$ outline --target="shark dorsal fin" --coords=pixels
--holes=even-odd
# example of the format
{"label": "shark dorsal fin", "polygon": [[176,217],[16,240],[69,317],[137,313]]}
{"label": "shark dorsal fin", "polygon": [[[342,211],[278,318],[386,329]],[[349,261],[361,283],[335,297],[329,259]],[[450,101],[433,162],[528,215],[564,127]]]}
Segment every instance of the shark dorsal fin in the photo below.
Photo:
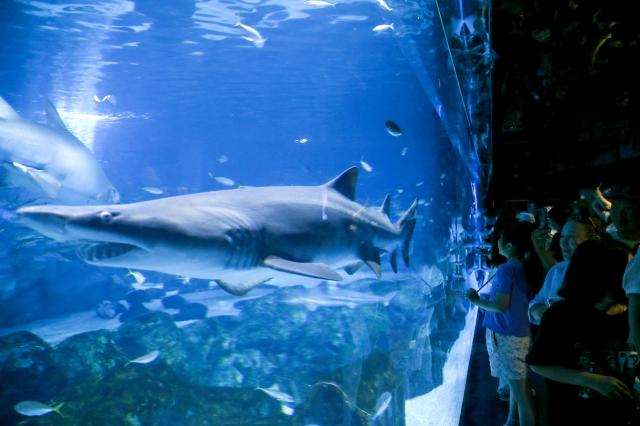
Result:
{"label": "shark dorsal fin", "polygon": [[3,97],[0,96],[0,120],[16,120],[20,119],[20,117],[16,111],[5,101]]}
{"label": "shark dorsal fin", "polygon": [[49,126],[62,131],[69,132],[62,120],[57,110],[51,101],[47,101],[46,106],[46,110],[47,122]]}
{"label": "shark dorsal fin", "polygon": [[353,166],[343,172],[338,176],[325,184],[325,186],[330,187],[351,200],[355,200],[355,189],[357,181],[358,173],[357,167]]}
{"label": "shark dorsal fin", "polygon": [[391,201],[390,196],[389,194],[386,194],[384,199],[380,207],[380,212],[384,214],[388,217],[390,217],[390,205]]}

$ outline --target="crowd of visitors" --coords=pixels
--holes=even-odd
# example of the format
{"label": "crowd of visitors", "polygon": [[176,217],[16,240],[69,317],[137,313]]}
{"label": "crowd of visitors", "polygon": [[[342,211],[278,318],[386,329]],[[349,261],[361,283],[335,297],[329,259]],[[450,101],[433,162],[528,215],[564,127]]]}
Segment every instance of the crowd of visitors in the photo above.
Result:
{"label": "crowd of visitors", "polygon": [[[640,255],[635,256],[640,240],[640,185],[624,185],[605,190],[597,188],[593,191],[592,202],[582,199],[565,206],[544,207],[527,212],[509,212],[500,217],[494,226],[494,240],[499,254],[506,260],[498,267],[489,293],[483,296],[473,289],[467,290],[466,299],[483,310],[491,374],[509,387],[509,410],[506,425],[564,424],[640,425],[640,383],[638,379],[640,342]],[[545,378],[544,404],[535,403],[528,380],[531,371]]]}

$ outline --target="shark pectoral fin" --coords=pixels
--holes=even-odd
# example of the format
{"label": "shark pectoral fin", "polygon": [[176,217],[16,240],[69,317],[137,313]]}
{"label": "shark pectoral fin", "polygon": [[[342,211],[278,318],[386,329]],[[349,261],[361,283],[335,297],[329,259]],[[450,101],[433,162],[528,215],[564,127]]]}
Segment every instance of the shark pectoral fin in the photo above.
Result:
{"label": "shark pectoral fin", "polygon": [[334,281],[342,281],[342,276],[325,264],[319,263],[305,263],[292,261],[273,256],[269,256],[263,262],[264,266],[280,271],[310,277]]}
{"label": "shark pectoral fin", "polygon": [[369,259],[366,263],[374,273],[378,279],[381,278],[381,268],[380,263],[370,260]]}
{"label": "shark pectoral fin", "polygon": [[231,294],[237,296],[242,296],[246,294],[251,290],[256,287],[271,280],[271,278],[251,283],[232,283],[221,280],[214,280],[222,289]]}
{"label": "shark pectoral fin", "polygon": [[47,101],[46,106],[46,112],[47,124],[51,127],[65,132],[69,132],[62,120],[58,112],[55,107],[51,102],[52,101]]}
{"label": "shark pectoral fin", "polygon": [[49,197],[54,198],[58,195],[61,185],[61,183],[53,176],[42,170],[30,167],[17,162],[13,162],[12,165],[17,169],[30,177]]}
{"label": "shark pectoral fin", "polygon": [[20,117],[16,111],[0,96],[0,119],[3,120],[18,120],[21,118]]}
{"label": "shark pectoral fin", "polygon": [[380,255],[380,250],[372,245],[367,244],[361,246],[360,250],[360,254],[361,258],[371,269],[375,274],[377,278],[381,278]]}
{"label": "shark pectoral fin", "polygon": [[364,264],[364,262],[360,261],[359,261],[352,264],[345,266],[344,269],[347,274],[352,275],[358,271]]}

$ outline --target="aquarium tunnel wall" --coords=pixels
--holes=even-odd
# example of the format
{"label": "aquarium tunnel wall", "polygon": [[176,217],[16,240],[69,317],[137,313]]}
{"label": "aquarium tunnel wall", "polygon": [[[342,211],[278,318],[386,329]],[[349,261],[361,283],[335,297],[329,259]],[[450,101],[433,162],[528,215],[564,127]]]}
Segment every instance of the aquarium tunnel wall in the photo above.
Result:
{"label": "aquarium tunnel wall", "polygon": [[465,288],[487,275],[478,253],[483,219],[478,208],[491,174],[489,1],[178,0],[164,3],[150,0],[9,0],[0,5],[0,423],[31,425],[456,425],[459,420],[476,315],[462,299]]}

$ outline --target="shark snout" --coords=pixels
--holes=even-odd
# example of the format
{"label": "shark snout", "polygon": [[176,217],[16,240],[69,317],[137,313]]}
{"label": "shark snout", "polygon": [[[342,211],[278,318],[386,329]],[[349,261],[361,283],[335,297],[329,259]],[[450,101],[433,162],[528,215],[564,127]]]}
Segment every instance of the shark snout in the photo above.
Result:
{"label": "shark snout", "polygon": [[45,206],[29,206],[20,208],[16,211],[17,217],[19,222],[43,234],[48,237],[58,240],[66,240],[66,225],[68,222],[68,215]]}

